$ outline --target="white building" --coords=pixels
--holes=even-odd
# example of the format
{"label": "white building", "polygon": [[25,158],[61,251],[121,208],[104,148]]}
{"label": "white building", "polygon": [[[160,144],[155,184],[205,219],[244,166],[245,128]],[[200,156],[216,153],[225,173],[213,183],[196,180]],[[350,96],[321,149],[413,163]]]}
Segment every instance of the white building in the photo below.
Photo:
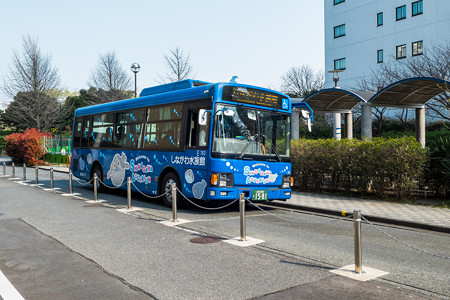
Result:
{"label": "white building", "polygon": [[[444,42],[450,41],[450,0],[324,0],[325,14],[325,70],[341,69],[346,71],[339,73],[339,86],[344,88],[353,89],[358,89],[358,79],[365,75],[370,75],[370,69],[376,68],[378,64],[385,63],[392,60],[418,55],[426,55],[427,47]],[[325,87],[329,88],[334,86],[332,74],[326,73]]]}

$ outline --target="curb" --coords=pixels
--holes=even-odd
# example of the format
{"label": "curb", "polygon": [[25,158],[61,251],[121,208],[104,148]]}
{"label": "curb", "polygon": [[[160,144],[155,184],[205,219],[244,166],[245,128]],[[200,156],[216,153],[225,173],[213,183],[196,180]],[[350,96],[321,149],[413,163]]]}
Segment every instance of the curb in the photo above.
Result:
{"label": "curb", "polygon": [[[429,224],[420,223],[409,221],[401,220],[397,220],[376,216],[362,214],[369,220],[375,222],[387,224],[396,225],[427,230],[445,233],[450,233],[450,228],[446,227]],[[336,216],[348,216],[352,215],[352,212],[345,212],[327,209],[292,204],[276,202],[271,202],[270,205],[287,208],[296,209],[312,212],[320,213],[325,214]]]}

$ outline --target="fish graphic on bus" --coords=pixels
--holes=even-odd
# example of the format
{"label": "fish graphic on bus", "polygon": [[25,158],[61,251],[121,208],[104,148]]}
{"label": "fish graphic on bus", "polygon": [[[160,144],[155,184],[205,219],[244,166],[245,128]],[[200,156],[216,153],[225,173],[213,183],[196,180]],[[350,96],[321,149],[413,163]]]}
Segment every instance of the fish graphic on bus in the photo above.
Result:
{"label": "fish graphic on bus", "polygon": [[116,153],[114,157],[109,170],[107,174],[107,179],[111,179],[112,184],[117,187],[118,186],[120,186],[123,182],[125,178],[125,170],[129,168],[129,163],[127,162],[127,158],[126,154],[122,152],[122,154],[121,155],[117,154]]}

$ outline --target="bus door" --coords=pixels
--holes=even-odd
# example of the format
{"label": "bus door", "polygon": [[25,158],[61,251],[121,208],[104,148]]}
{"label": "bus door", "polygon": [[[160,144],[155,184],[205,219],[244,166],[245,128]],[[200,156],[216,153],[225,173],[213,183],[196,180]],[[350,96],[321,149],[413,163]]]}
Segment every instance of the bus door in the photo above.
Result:
{"label": "bus door", "polygon": [[208,153],[210,120],[210,112],[207,113],[207,124],[201,126],[198,122],[200,108],[204,108],[206,107],[200,107],[198,104],[189,106],[187,108],[186,144],[184,160],[184,173],[180,174],[184,192],[186,196],[204,200],[206,199],[206,189],[208,177],[207,174],[207,157],[209,157]]}

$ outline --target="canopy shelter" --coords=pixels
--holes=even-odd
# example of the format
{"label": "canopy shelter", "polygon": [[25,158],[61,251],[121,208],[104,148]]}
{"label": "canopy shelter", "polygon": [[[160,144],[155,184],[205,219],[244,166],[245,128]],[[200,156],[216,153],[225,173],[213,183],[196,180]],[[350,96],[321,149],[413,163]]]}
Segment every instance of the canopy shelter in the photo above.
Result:
{"label": "canopy shelter", "polygon": [[303,102],[305,102],[316,112],[339,113],[349,113],[354,107],[360,103],[366,103],[376,93],[368,91],[356,91],[338,88],[330,88],[328,89],[324,89],[314,93],[304,99]]}
{"label": "canopy shelter", "polygon": [[420,77],[416,78],[412,78],[399,81],[388,86],[381,90],[372,97],[369,102],[374,106],[409,108],[422,108],[426,102],[449,89],[450,82],[435,78]]}
{"label": "canopy shelter", "polygon": [[372,117],[371,106],[406,108],[416,108],[416,139],[425,146],[425,110],[424,106],[426,102],[442,93],[450,91],[450,82],[438,78],[418,77],[398,81],[382,89],[376,93],[368,91],[355,91],[339,88],[334,88],[324,89],[314,93],[307,97],[302,101],[306,103],[316,112],[334,113],[334,123],[333,125],[335,138],[340,139],[340,113],[346,113],[345,124],[347,137],[352,138],[352,117],[351,110],[361,102],[361,135],[366,138],[372,138]]}
{"label": "canopy shelter", "polygon": [[340,114],[345,113],[345,131],[346,137],[351,138],[353,137],[353,122],[352,109],[360,103],[366,103],[376,93],[368,91],[357,91],[344,89],[335,87],[335,88],[324,89],[314,93],[303,100],[316,112],[333,113],[333,131],[335,139],[340,139],[341,135],[341,123]]}

